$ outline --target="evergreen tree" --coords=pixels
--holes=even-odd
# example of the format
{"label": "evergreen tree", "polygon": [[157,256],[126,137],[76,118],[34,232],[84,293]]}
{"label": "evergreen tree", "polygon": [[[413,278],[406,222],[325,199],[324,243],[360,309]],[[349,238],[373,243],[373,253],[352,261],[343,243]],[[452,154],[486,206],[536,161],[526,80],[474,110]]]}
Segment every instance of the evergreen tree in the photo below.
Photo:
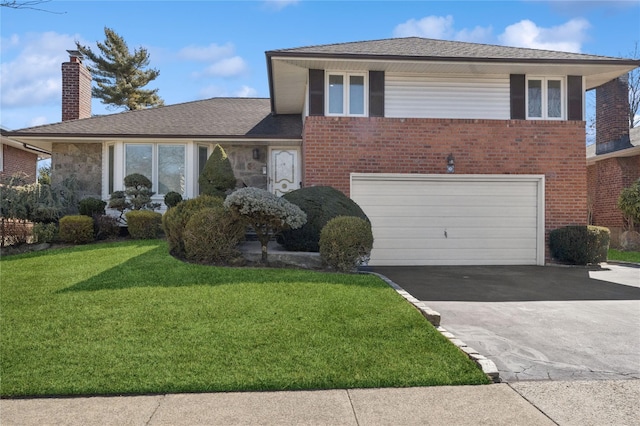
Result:
{"label": "evergreen tree", "polygon": [[92,88],[92,97],[102,99],[103,104],[110,105],[116,108],[123,107],[129,110],[134,110],[164,105],[163,101],[157,94],[158,89],[149,90],[141,88],[159,76],[159,71],[155,69],[145,69],[149,64],[149,52],[144,48],[140,47],[131,54],[127,45],[123,38],[106,26],[104,30],[106,38],[104,43],[96,42],[101,54],[96,54],[88,47],[76,42],[77,49],[92,62],[93,66],[87,67],[97,85]]}
{"label": "evergreen tree", "polygon": [[217,144],[205,165],[202,172],[199,177],[200,193],[224,198],[228,190],[235,188],[236,181],[230,161],[222,147]]}

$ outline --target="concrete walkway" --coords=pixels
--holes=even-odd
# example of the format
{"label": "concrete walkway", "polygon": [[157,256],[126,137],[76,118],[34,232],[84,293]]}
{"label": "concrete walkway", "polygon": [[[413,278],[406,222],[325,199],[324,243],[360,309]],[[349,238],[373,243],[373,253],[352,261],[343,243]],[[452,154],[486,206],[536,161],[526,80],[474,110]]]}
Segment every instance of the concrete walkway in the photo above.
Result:
{"label": "concrete walkway", "polygon": [[57,398],[0,400],[0,422],[3,426],[16,425],[191,425],[533,425],[632,425],[640,418],[640,380],[619,381],[523,382],[513,384],[497,384],[478,386],[366,389],[248,393],[178,394],[122,397]]}

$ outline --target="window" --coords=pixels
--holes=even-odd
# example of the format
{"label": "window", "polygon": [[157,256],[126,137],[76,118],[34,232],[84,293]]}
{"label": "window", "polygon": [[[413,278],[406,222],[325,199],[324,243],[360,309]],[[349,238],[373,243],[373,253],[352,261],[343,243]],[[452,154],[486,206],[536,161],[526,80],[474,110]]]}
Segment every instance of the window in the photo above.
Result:
{"label": "window", "polygon": [[327,88],[326,92],[327,96],[327,115],[365,116],[366,112],[366,83],[365,74],[335,73],[327,73]]}
{"label": "window", "polygon": [[124,176],[134,173],[138,173],[144,175],[152,181],[152,190],[162,195],[172,191],[185,195],[185,145],[153,144],[125,144],[125,165]]}
{"label": "window", "polygon": [[115,145],[109,145],[108,148],[108,194],[112,194],[114,191],[114,182],[115,160]]}
{"label": "window", "polygon": [[527,79],[527,89],[526,93],[527,99],[527,118],[534,119],[564,119],[564,105],[563,80],[559,78],[540,78],[534,77]]}

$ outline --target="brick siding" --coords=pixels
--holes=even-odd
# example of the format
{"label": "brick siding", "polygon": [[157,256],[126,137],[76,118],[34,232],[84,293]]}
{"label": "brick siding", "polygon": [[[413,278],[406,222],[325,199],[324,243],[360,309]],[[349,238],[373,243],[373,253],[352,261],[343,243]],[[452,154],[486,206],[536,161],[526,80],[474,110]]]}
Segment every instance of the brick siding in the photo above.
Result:
{"label": "brick siding", "polygon": [[303,139],[303,186],[330,185],[349,195],[351,172],[370,173],[404,173],[437,174],[445,173],[447,155],[454,154],[456,174],[542,174],[546,176],[545,201],[546,236],[550,230],[569,224],[587,224],[587,174],[585,158],[585,121],[471,120],[447,119],[417,119],[331,117],[312,116],[306,118]]}
{"label": "brick siding", "polygon": [[72,120],[91,117],[91,74],[77,58],[72,58],[72,62],[66,62],[62,64],[62,121]]}
{"label": "brick siding", "polygon": [[35,183],[37,178],[37,154],[25,151],[8,145],[2,144],[0,149],[3,149],[3,168],[0,175],[4,177],[10,177],[18,174],[23,177],[27,183]]}

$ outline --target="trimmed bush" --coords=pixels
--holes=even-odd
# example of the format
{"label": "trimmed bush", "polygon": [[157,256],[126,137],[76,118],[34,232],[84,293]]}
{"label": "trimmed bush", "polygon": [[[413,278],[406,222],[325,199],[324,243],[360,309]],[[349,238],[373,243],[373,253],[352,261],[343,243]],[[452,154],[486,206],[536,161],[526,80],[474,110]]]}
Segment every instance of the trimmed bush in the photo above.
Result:
{"label": "trimmed bush", "polygon": [[80,200],[79,205],[79,214],[84,215],[91,217],[95,215],[104,215],[105,213],[106,202],[98,198],[89,197],[84,199]]}
{"label": "trimmed bush", "polygon": [[326,226],[322,229],[319,243],[321,260],[328,266],[339,271],[346,272],[350,272],[354,271],[361,265],[369,260],[373,244],[373,236],[370,222],[359,217],[349,216],[339,216],[329,221]]}
{"label": "trimmed bush", "polygon": [[580,265],[594,264],[606,261],[609,247],[610,237],[610,232],[608,228],[602,227],[582,225],[571,225],[556,229],[551,231],[549,235],[549,245],[551,256],[559,262]]}
{"label": "trimmed bush", "polygon": [[162,217],[160,213],[147,210],[133,210],[125,214],[126,217],[129,235],[134,239],[154,239],[159,237],[161,229]]}
{"label": "trimmed bush", "polygon": [[179,203],[174,207],[169,208],[162,217],[162,224],[168,243],[170,253],[175,256],[180,257],[185,257],[183,234],[185,228],[192,214],[207,207],[222,207],[223,202],[222,198],[205,195],[201,195],[195,198],[186,200]]}
{"label": "trimmed bush", "polygon": [[320,236],[323,227],[332,219],[339,216],[352,216],[359,217],[368,221],[367,217],[360,206],[340,191],[329,186],[317,186],[298,189],[285,194],[283,198],[301,208],[307,214],[307,222],[300,228],[282,231],[278,236],[278,242],[290,251],[303,251],[318,252]]}
{"label": "trimmed bush", "polygon": [[239,242],[244,239],[245,227],[241,221],[231,215],[229,211],[220,206],[212,208],[205,208],[193,213],[184,230],[183,236],[186,258],[192,261],[216,264],[225,264],[234,258],[239,256],[239,252],[236,248]]}
{"label": "trimmed bush", "polygon": [[216,145],[212,153],[208,159],[198,180],[201,194],[225,198],[228,192],[236,187],[236,181],[231,164],[224,150],[220,145]]}
{"label": "trimmed bush", "polygon": [[57,232],[57,225],[54,223],[35,223],[32,230],[34,243],[48,243],[52,242],[56,238]]}
{"label": "trimmed bush", "polygon": [[77,244],[84,244],[94,241],[93,218],[83,215],[69,215],[61,218],[59,224],[59,239],[63,242]]}
{"label": "trimmed bush", "polygon": [[164,201],[165,205],[169,208],[174,207],[180,202],[183,200],[182,196],[181,194],[174,191],[171,191],[164,195]]}
{"label": "trimmed bush", "polygon": [[97,240],[102,240],[109,239],[117,237],[120,233],[120,228],[119,224],[118,219],[112,216],[106,215],[93,215],[94,223],[94,235]]}
{"label": "trimmed bush", "polygon": [[271,237],[282,230],[289,228],[293,229],[298,228],[306,222],[306,214],[296,205],[265,190],[252,187],[248,187],[237,190],[229,195],[224,202],[224,206],[230,210],[234,215],[241,219],[255,230],[257,237],[261,244],[261,259],[264,264],[268,262],[267,245]]}

